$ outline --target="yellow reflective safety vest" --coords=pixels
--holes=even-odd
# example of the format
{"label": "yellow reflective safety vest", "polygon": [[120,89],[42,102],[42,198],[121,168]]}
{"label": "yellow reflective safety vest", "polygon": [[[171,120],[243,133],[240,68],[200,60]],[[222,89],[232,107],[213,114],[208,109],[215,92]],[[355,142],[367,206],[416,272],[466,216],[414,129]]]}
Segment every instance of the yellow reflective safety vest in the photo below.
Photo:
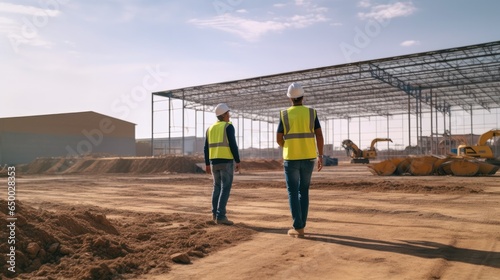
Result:
{"label": "yellow reflective safety vest", "polygon": [[316,158],[316,147],[314,127],[316,116],[316,110],[303,106],[293,106],[280,112],[280,116],[284,130],[284,138],[285,140],[283,148],[283,158],[286,160],[291,160],[312,159]]}
{"label": "yellow reflective safety vest", "polygon": [[207,131],[207,136],[209,148],[209,159],[234,159],[233,155],[230,149],[228,138],[226,134],[226,127],[233,123],[230,122],[218,121],[209,127]]}

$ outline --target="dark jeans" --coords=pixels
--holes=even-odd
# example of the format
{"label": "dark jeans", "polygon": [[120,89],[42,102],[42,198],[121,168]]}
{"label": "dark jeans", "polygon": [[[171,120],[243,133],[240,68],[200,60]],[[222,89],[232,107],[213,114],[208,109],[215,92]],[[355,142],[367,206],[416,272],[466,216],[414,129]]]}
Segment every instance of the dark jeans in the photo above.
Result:
{"label": "dark jeans", "polygon": [[217,217],[215,218],[221,220],[226,218],[226,206],[228,201],[233,180],[234,172],[234,161],[229,163],[225,163],[212,165],[211,167],[213,178],[212,208],[212,213]]}
{"label": "dark jeans", "polygon": [[313,170],[315,165],[315,159],[308,159],[304,160],[285,160],[284,163],[285,176],[288,194],[290,208],[293,220],[293,228],[298,229],[305,228],[308,214],[309,200],[309,188]]}

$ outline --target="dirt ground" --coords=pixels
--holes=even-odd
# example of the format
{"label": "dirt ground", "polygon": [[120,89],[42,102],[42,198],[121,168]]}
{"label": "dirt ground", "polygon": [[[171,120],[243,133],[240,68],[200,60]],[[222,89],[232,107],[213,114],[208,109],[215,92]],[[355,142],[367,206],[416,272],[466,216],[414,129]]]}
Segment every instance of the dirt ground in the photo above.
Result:
{"label": "dirt ground", "polygon": [[[282,169],[272,164],[260,169],[247,163],[240,174],[236,174],[228,206],[228,217],[235,222],[234,226],[215,225],[210,219],[211,176],[201,173],[174,173],[138,174],[122,173],[48,174],[39,175],[18,173],[17,178],[17,279],[289,279],[500,279],[500,174],[484,177],[424,176],[401,176],[381,177],[372,175],[365,165],[354,165],[341,162],[339,166],[328,166],[314,174],[310,194],[310,209],[305,238],[292,238],[285,234],[292,223]],[[5,265],[6,238],[2,238],[1,249],[4,276],[8,276]],[[2,199],[1,220],[7,221],[6,201]],[[180,254],[180,260],[171,258]]]}

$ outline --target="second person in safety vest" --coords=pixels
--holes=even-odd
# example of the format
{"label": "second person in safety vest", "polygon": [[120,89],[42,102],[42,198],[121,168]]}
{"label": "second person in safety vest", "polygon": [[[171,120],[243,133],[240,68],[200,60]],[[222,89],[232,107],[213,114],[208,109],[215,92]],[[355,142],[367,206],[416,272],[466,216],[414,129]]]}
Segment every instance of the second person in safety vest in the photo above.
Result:
{"label": "second person in safety vest", "polygon": [[234,173],[240,171],[240,161],[237,143],[235,136],[235,129],[231,122],[229,122],[230,116],[230,110],[226,103],[221,103],[216,106],[215,111],[218,121],[212,125],[207,129],[204,150],[206,173],[212,174],[213,180],[212,205],[212,219],[218,224],[231,225],[234,223],[228,219],[226,215],[226,207],[229,197],[232,185]]}
{"label": "second person in safety vest", "polygon": [[288,231],[288,235],[295,237],[304,237],[309,205],[309,188],[313,170],[317,161],[317,170],[320,171],[323,165],[322,158],[324,141],[316,110],[303,106],[304,90],[300,83],[293,83],[288,87],[287,96],[293,104],[286,110],[280,111],[280,121],[277,132],[277,143],[283,148],[284,170],[290,209],[293,221],[292,228]]}

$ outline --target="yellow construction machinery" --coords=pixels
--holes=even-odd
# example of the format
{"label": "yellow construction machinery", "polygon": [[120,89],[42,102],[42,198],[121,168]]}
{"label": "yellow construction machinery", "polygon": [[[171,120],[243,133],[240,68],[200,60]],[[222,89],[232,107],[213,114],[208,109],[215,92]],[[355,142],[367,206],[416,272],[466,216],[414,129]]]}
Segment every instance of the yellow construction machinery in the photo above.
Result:
{"label": "yellow construction machinery", "polygon": [[452,156],[443,157],[429,156],[410,156],[412,157],[400,158],[394,158],[382,161],[378,163],[369,165],[369,170],[372,174],[380,176],[403,175],[423,176],[438,175],[471,176],[487,176],[495,174],[499,170],[500,166],[495,165],[482,161],[478,161],[477,159]]}
{"label": "yellow construction machinery", "polygon": [[[437,156],[431,155],[411,156],[400,158],[393,158],[374,164],[368,166],[371,173],[379,176],[402,175],[424,176],[435,175],[472,176],[487,176],[495,174],[500,168],[500,141],[496,141],[496,145],[488,145],[489,140],[500,135],[500,130],[490,130],[480,136],[476,145],[472,146],[462,144],[458,146],[458,151],[457,155]],[[350,143],[346,142],[346,146]]]}
{"label": "yellow construction machinery", "polygon": [[494,153],[490,145],[487,144],[487,141],[495,137],[500,136],[500,130],[490,130],[480,136],[478,140],[477,145],[472,146],[466,145],[459,145],[457,151],[458,149],[458,156],[466,158],[481,158],[488,159],[492,160],[499,156]]}
{"label": "yellow construction machinery", "polygon": [[346,150],[346,154],[352,158],[350,163],[358,163],[367,164],[369,163],[369,159],[373,159],[377,157],[377,153],[375,148],[375,144],[380,141],[388,141],[392,142],[392,140],[388,138],[376,138],[372,140],[372,141],[369,149],[364,150],[358,149],[360,148],[349,139],[343,140],[342,147]]}

